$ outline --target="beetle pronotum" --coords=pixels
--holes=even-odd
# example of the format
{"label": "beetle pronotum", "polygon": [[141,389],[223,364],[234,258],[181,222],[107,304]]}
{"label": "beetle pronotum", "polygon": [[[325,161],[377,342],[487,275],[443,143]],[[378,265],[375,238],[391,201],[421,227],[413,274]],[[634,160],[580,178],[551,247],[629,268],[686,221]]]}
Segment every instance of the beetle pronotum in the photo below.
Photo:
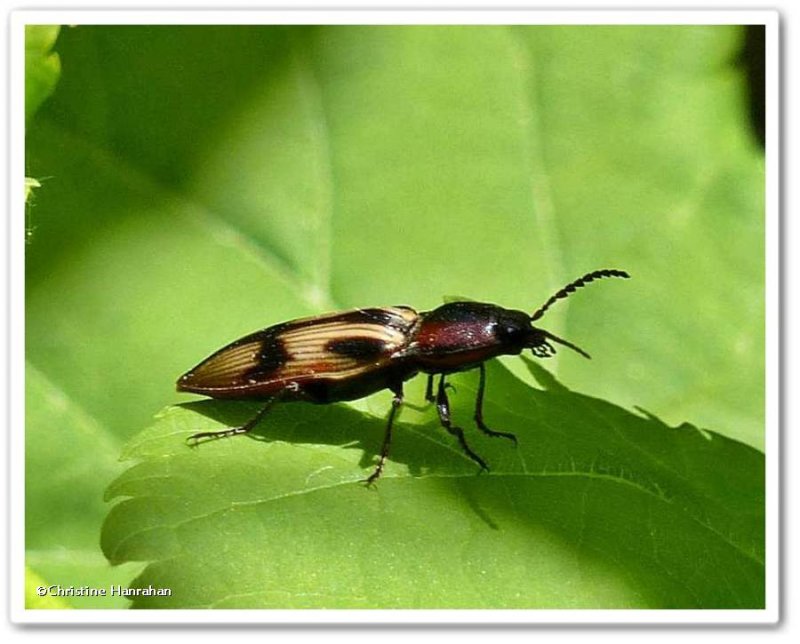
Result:
{"label": "beetle pronotum", "polygon": [[[381,475],[390,448],[393,422],[403,401],[403,383],[421,372],[428,375],[426,399],[435,403],[441,425],[457,438],[464,453],[486,471],[487,463],[468,446],[462,429],[452,423],[445,377],[452,373],[479,368],[479,381],[474,416],[477,427],[488,436],[503,437],[516,442],[515,435],[490,429],[483,421],[483,403],[486,380],[484,362],[499,355],[518,355],[524,348],[543,359],[556,353],[551,341],[568,347],[589,359],[590,355],[575,345],[533,325],[554,303],[594,280],[611,277],[629,278],[623,270],[605,269],[590,272],[559,290],[531,315],[519,310],[505,309],[492,304],[464,301],[448,303],[430,311],[420,313],[407,306],[358,309],[315,316],[277,324],[239,339],[217,351],[179,378],[176,389],[221,399],[264,400],[264,407],[244,425],[219,431],[194,433],[188,440],[229,437],[251,431],[275,402],[306,401],[322,404],[361,398],[387,388],[394,394],[378,463],[365,483],[370,484]],[[440,377],[434,395],[434,376]]]}

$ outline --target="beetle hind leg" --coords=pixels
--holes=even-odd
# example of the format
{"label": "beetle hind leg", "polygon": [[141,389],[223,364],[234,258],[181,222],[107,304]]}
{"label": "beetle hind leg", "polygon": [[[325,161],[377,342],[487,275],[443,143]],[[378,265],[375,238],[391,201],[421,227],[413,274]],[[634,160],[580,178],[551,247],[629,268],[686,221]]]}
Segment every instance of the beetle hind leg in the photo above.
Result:
{"label": "beetle hind leg", "polygon": [[398,411],[403,402],[403,395],[402,384],[395,389],[392,389],[394,396],[385,432],[384,438],[378,463],[373,472],[367,479],[363,481],[368,487],[376,481],[381,476],[390,448],[393,422]]}
{"label": "beetle hind leg", "polygon": [[485,461],[472,450],[467,443],[462,428],[452,425],[450,414],[449,402],[446,391],[446,386],[443,375],[440,379],[438,389],[436,400],[437,409],[442,426],[451,434],[456,436],[463,450],[467,456],[478,464],[482,470],[490,471]]}
{"label": "beetle hind leg", "polygon": [[203,439],[209,439],[213,440],[223,438],[231,437],[236,435],[249,433],[260,421],[276,400],[276,396],[267,401],[265,405],[258,411],[256,415],[244,424],[240,426],[234,427],[219,431],[214,431],[200,432],[189,436],[186,440],[187,442],[194,441],[191,445],[196,445]]}
{"label": "beetle hind leg", "polygon": [[483,402],[485,390],[485,367],[483,363],[479,364],[480,373],[480,377],[475,410],[474,419],[479,429],[484,433],[493,437],[501,437],[509,439],[516,445],[518,444],[516,436],[512,433],[496,431],[487,427],[483,420]]}

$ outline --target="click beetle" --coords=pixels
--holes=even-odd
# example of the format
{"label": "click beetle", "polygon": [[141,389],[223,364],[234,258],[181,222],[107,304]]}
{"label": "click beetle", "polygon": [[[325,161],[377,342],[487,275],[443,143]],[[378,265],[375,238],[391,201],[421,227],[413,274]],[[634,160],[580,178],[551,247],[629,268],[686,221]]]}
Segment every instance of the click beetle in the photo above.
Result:
{"label": "click beetle", "polygon": [[[488,436],[503,437],[516,442],[515,435],[490,429],[483,421],[483,403],[486,379],[484,362],[499,355],[516,355],[529,348],[536,357],[547,358],[556,353],[551,341],[568,347],[589,359],[590,355],[575,345],[533,325],[554,303],[594,280],[611,277],[628,278],[626,271],[605,268],[586,274],[558,291],[532,314],[485,303],[457,300],[421,314],[407,306],[358,309],[326,314],[278,324],[245,336],[217,351],[179,378],[176,389],[220,399],[264,400],[264,407],[244,425],[220,431],[195,433],[189,440],[227,437],[250,432],[275,402],[304,401],[321,404],[358,399],[387,388],[394,394],[378,462],[366,483],[371,484],[380,476],[390,449],[393,422],[403,401],[403,383],[421,372],[428,375],[426,400],[435,403],[441,425],[457,438],[464,453],[486,471],[487,463],[468,446],[462,429],[452,423],[445,379],[448,374],[478,368],[479,380],[474,416],[477,427]],[[434,377],[440,376],[434,395]]]}

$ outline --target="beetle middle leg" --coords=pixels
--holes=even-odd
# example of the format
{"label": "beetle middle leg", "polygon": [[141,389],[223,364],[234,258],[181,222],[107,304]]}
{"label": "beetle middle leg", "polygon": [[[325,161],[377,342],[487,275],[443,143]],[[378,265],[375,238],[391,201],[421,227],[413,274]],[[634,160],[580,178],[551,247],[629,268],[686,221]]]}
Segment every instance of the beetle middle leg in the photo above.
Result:
{"label": "beetle middle leg", "polygon": [[[427,378],[427,382],[425,396],[425,400],[430,403],[434,403],[437,399],[433,392],[433,387],[434,375],[430,373]],[[455,386],[450,383],[451,382],[446,382],[444,386],[447,390],[449,388],[455,392]]]}
{"label": "beetle middle leg", "polygon": [[210,431],[197,433],[190,436],[185,441],[194,441],[194,446],[202,439],[208,438],[213,439],[225,438],[241,434],[249,433],[259,422],[264,415],[273,405],[278,400],[279,396],[272,396],[257,413],[254,417],[242,425],[219,431]]}
{"label": "beetle middle leg", "polygon": [[516,436],[512,433],[496,431],[491,429],[486,426],[483,420],[483,402],[485,390],[485,382],[486,378],[485,371],[485,366],[482,362],[479,366],[480,374],[479,385],[476,400],[476,404],[474,418],[479,429],[486,434],[493,437],[503,437],[513,441],[515,445],[518,444]]}
{"label": "beetle middle leg", "polygon": [[434,375],[430,373],[427,378],[426,390],[425,395],[425,400],[430,403],[435,402],[436,398],[433,392],[433,387]]}
{"label": "beetle middle leg", "polygon": [[443,374],[440,378],[436,400],[437,409],[442,426],[450,433],[457,437],[464,452],[484,470],[490,470],[484,460],[473,451],[468,445],[464,436],[463,430],[459,427],[452,425],[451,420],[449,402],[446,391],[445,378]]}

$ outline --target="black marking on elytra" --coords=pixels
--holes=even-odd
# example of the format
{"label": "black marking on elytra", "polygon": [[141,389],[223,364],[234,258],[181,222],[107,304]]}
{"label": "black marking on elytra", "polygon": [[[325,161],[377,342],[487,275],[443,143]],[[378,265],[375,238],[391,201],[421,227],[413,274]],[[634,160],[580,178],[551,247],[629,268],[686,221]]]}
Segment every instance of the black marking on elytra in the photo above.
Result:
{"label": "black marking on elytra", "polygon": [[383,354],[386,349],[386,343],[382,340],[378,338],[359,337],[354,338],[335,339],[328,342],[325,349],[330,352],[349,357],[359,359],[369,359],[377,357]]}
{"label": "black marking on elytra", "polygon": [[210,357],[237,347],[246,344],[258,342],[267,343],[275,338],[290,325],[287,323],[282,323],[249,334],[231,343],[211,356]]}
{"label": "black marking on elytra", "polygon": [[[411,325],[407,319],[397,312],[387,308],[367,308],[346,312],[337,318],[341,322],[364,323],[373,324],[382,327],[387,327],[405,332]],[[406,306],[396,306],[395,309],[402,309],[415,313],[414,309]]]}
{"label": "black marking on elytra", "polygon": [[274,336],[266,338],[262,344],[259,357],[259,368],[264,371],[269,372],[279,369],[289,361],[289,356],[284,347],[282,340],[279,337]]}
{"label": "black marking on elytra", "polygon": [[260,380],[270,376],[276,372],[289,361],[290,358],[284,347],[283,343],[276,333],[269,333],[264,335],[259,353],[257,364],[242,375],[245,380],[250,379]]}
{"label": "black marking on elytra", "polygon": [[369,309],[359,309],[347,312],[338,317],[337,320],[343,322],[376,324],[378,326],[394,326],[397,322],[398,315],[389,310],[380,308],[371,308]]}

